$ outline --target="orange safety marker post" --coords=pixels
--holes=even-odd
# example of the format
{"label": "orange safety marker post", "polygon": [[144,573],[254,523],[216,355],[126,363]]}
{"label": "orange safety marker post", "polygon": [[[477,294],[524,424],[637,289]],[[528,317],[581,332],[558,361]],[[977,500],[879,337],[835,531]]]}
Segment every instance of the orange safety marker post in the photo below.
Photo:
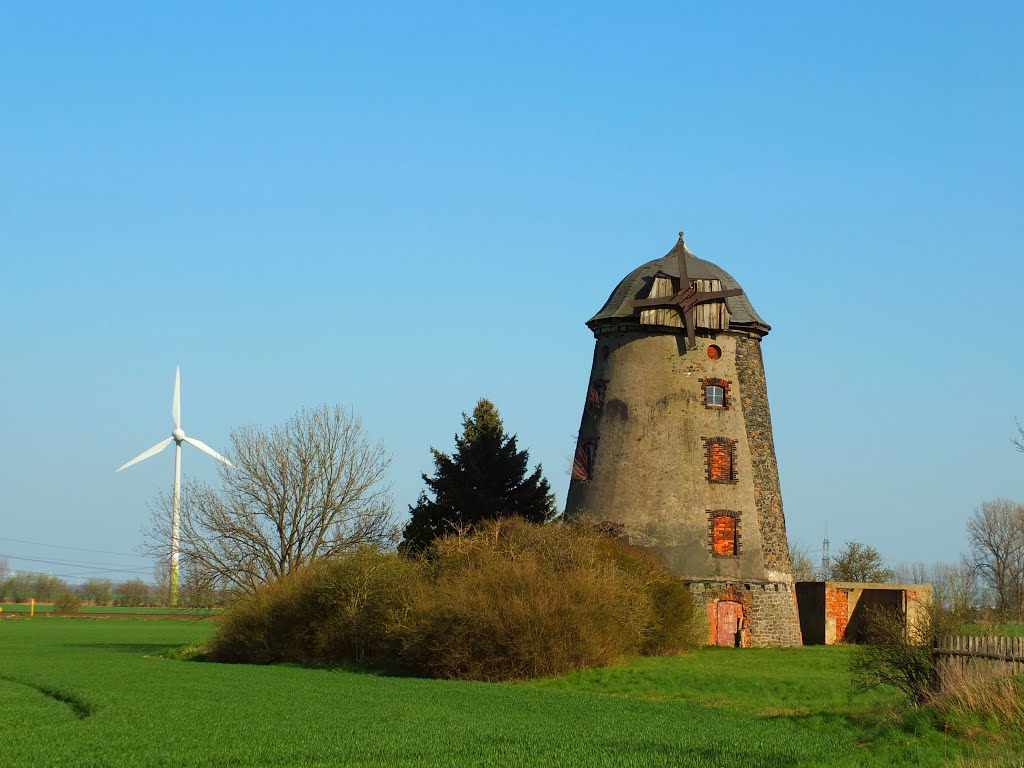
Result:
{"label": "orange safety marker post", "polygon": [[31,597],[30,602],[30,618],[34,617],[35,599]]}

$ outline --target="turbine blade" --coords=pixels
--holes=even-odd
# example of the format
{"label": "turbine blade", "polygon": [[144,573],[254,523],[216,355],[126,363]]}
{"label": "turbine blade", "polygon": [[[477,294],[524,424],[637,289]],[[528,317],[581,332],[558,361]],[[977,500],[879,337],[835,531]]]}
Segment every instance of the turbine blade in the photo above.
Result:
{"label": "turbine blade", "polygon": [[172,418],[176,429],[180,428],[180,366],[178,366],[176,370],[175,384],[174,389],[172,405]]}
{"label": "turbine blade", "polygon": [[164,450],[173,440],[173,438],[169,437],[144,452],[126,463],[116,470],[117,473],[134,464],[144,460]]}
{"label": "turbine blade", "polygon": [[238,469],[229,460],[222,456],[207,445],[198,439],[186,436],[184,440],[195,447],[214,458],[231,467]]}

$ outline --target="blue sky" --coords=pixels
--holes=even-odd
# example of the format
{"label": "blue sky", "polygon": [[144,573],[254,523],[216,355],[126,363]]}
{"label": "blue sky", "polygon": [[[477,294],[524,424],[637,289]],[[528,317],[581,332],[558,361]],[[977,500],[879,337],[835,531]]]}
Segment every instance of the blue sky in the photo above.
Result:
{"label": "blue sky", "polygon": [[[351,404],[394,456],[390,476],[400,510],[416,499],[432,445],[449,451],[463,411],[487,395],[563,499],[594,343],[584,323],[631,268],[667,252],[682,228],[693,251],[734,274],[772,328],[764,349],[790,537],[817,548],[827,521],[834,551],[846,538],[874,544],[892,561],[953,560],[964,547],[963,522],[977,503],[996,496],[1024,499],[1024,459],[1009,442],[1024,411],[1019,323],[1024,120],[1021,7],[1010,3],[772,3],[489,4],[193,3],[7,4],[0,7],[0,390],[6,439],[0,447],[0,554],[40,558],[11,565],[76,575],[113,566],[151,571],[136,553],[148,502],[171,483],[171,452],[115,476],[114,468],[168,434],[174,366],[182,365],[183,423],[189,433],[220,449],[233,425],[278,423],[304,405]],[[213,479],[212,461],[192,450],[183,459],[185,475]]]}

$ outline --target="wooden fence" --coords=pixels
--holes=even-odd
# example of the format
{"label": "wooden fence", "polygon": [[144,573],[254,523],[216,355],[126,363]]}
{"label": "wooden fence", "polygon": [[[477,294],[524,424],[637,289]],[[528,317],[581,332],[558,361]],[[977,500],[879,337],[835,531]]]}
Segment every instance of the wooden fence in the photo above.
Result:
{"label": "wooden fence", "polygon": [[1001,666],[1012,674],[1017,675],[1024,673],[1024,637],[946,636],[940,636],[935,639],[935,651],[937,658],[937,666],[940,677],[944,669],[952,666],[962,668],[978,663]]}

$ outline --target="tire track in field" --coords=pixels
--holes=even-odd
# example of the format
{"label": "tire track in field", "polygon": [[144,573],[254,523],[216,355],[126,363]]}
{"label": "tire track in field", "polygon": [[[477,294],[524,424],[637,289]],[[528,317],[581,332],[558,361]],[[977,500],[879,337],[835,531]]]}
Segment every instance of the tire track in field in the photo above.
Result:
{"label": "tire track in field", "polygon": [[85,719],[94,713],[94,707],[77,696],[50,686],[21,680],[13,676],[0,674],[0,680],[3,680],[28,687],[50,698],[70,706],[78,719]]}

